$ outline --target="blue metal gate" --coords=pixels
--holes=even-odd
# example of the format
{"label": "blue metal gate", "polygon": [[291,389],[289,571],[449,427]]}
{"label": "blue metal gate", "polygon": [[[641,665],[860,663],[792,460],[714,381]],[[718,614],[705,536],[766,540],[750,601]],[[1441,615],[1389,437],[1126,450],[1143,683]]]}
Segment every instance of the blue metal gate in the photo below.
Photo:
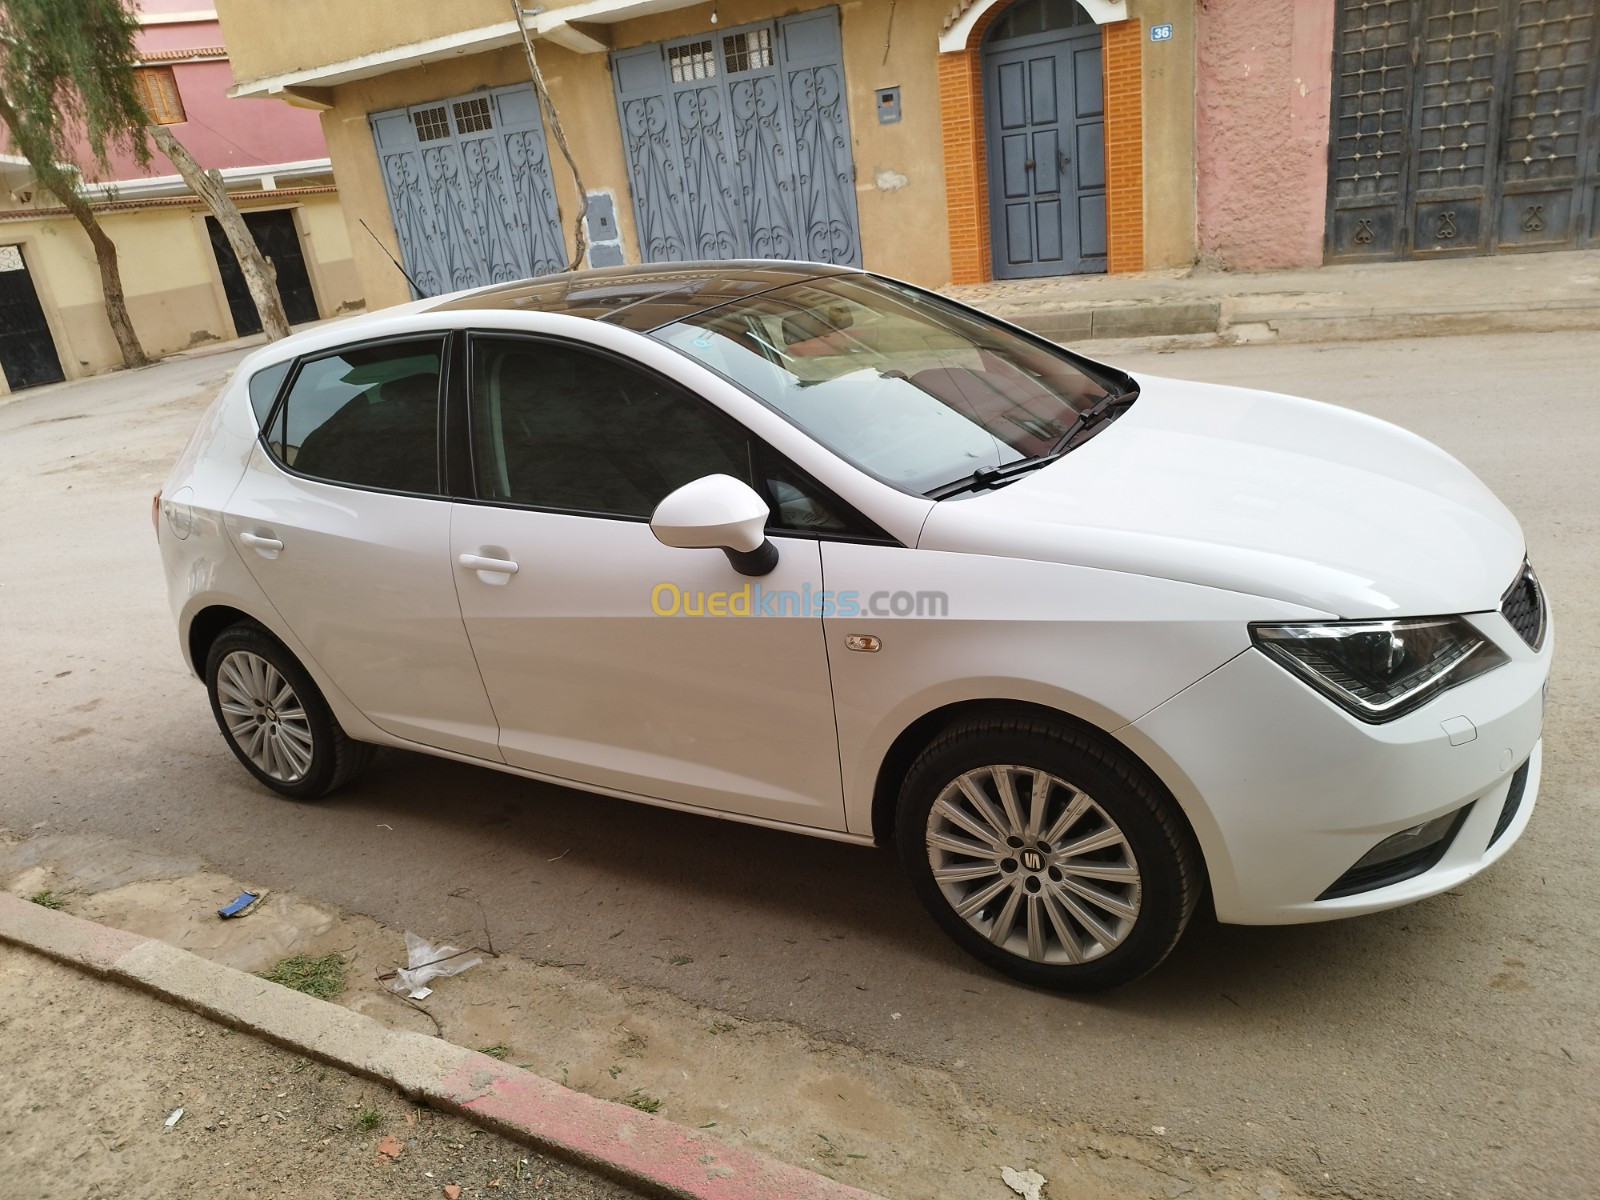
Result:
{"label": "blue metal gate", "polygon": [[858,264],[861,256],[837,8],[825,8],[785,19],[612,53],[613,74],[641,255],[646,262],[760,257]]}
{"label": "blue metal gate", "polygon": [[567,255],[560,228],[544,133],[532,87],[519,85],[373,114],[370,119],[405,268],[424,295],[520,279],[566,268]]}

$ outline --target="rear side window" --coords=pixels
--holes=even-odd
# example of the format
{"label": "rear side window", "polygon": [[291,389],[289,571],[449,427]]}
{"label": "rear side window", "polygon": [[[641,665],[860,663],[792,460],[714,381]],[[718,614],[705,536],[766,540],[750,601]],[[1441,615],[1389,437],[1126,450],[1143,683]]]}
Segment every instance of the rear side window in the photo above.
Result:
{"label": "rear side window", "polygon": [[264,428],[280,389],[293,364],[293,360],[287,360],[265,368],[251,376],[247,385],[251,404],[258,427]]}
{"label": "rear side window", "polygon": [[299,473],[336,483],[431,495],[440,493],[438,469],[438,417],[443,337],[434,337],[350,348],[302,362],[270,431],[267,444],[276,458]]}

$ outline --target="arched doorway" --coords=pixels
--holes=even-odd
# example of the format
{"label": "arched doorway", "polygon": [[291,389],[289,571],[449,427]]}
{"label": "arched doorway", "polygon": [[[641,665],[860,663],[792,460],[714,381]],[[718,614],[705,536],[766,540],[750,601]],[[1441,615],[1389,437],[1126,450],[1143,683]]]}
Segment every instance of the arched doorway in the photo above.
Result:
{"label": "arched doorway", "polygon": [[1100,28],[1075,0],[1018,0],[991,23],[983,42],[984,111],[993,274],[996,279],[1105,272],[1107,250],[1105,192],[1104,109]]}

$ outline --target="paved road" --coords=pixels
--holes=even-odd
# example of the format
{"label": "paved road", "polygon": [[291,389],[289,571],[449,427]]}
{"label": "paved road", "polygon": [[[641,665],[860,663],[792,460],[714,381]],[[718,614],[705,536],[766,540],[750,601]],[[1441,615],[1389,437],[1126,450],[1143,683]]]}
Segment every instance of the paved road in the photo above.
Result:
{"label": "paved road", "polygon": [[22,395],[0,407],[0,825],[119,835],[416,929],[449,929],[449,890],[471,884],[515,953],[576,963],[616,984],[645,982],[749,1016],[770,1017],[959,1071],[994,1105],[1041,1110],[1143,1137],[1160,1125],[1167,1140],[1211,1161],[1274,1164],[1302,1182],[1365,1196],[1589,1197],[1600,1192],[1600,1027],[1597,1023],[1597,754],[1592,737],[1600,596],[1594,548],[1600,515],[1600,421],[1594,410],[1600,339],[1581,334],[1128,354],[1129,369],[1293,391],[1380,414],[1438,441],[1483,475],[1525,522],[1534,560],[1558,606],[1558,650],[1541,806],[1523,843],[1491,873],[1455,894],[1394,913],[1320,927],[1245,930],[1200,923],[1157,977],[1108,997],[1081,1001],[1034,992],[987,974],[954,950],[920,913],[893,863],[881,853],[628,805],[412,755],[391,754],[353,790],[316,807],[277,801],[250,784],[215,734],[202,692],[179,662],[149,524],[149,498],[234,356],[219,355]]}

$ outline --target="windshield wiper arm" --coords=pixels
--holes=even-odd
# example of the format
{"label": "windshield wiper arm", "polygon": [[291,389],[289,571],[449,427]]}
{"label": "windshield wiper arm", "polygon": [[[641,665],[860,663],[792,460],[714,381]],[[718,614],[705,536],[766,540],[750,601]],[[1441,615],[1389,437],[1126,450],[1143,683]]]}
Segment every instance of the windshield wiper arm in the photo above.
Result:
{"label": "windshield wiper arm", "polygon": [[1071,447],[1072,440],[1080,434],[1115,417],[1114,409],[1132,404],[1140,395],[1136,387],[1120,392],[1108,392],[1079,414],[1056,441],[1051,450],[1052,455],[1063,453]]}
{"label": "windshield wiper arm", "polygon": [[930,498],[939,499],[969,491],[989,490],[1002,486],[1016,477],[1043,466],[1055,460],[1060,454],[1053,452],[998,465],[981,467],[968,476],[940,486],[926,493]]}

